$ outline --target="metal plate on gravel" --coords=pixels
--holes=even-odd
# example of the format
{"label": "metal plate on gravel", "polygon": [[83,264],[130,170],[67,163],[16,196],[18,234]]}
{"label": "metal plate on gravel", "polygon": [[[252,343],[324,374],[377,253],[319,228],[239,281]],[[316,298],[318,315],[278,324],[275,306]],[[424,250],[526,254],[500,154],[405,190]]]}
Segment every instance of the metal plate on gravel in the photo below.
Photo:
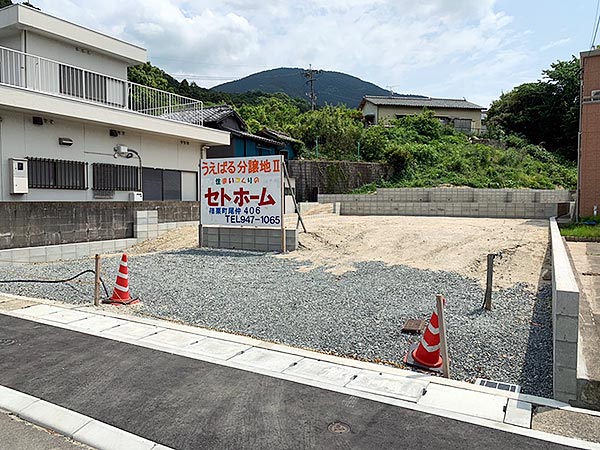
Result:
{"label": "metal plate on gravel", "polygon": [[417,334],[421,333],[425,330],[426,326],[426,321],[418,319],[408,319],[401,330],[401,332],[406,333]]}

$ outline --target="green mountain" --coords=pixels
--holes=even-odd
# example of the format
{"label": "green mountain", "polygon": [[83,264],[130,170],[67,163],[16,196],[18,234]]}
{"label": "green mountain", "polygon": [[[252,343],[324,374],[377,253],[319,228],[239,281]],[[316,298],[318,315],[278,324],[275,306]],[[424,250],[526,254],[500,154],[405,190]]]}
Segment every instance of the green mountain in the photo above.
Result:
{"label": "green mountain", "polygon": [[[235,81],[229,82],[213,87],[211,90],[228,93],[240,93],[256,91],[268,93],[284,93],[293,98],[301,98],[308,99],[308,93],[310,89],[306,70],[299,68],[277,68],[256,73]],[[351,108],[356,108],[364,95],[390,95],[388,91],[374,84],[344,73],[329,71],[314,71],[314,89],[317,99],[317,105],[321,106],[325,104],[336,105],[344,104]]]}

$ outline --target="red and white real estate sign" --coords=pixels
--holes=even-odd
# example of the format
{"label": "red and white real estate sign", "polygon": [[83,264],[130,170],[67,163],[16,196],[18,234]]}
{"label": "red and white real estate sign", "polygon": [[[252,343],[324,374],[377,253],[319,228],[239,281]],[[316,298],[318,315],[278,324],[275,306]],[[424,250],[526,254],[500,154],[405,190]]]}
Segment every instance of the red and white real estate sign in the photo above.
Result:
{"label": "red and white real estate sign", "polygon": [[201,161],[200,170],[200,193],[201,225],[243,226],[260,227],[282,227],[282,213],[283,159],[281,155],[253,157],[205,159]]}

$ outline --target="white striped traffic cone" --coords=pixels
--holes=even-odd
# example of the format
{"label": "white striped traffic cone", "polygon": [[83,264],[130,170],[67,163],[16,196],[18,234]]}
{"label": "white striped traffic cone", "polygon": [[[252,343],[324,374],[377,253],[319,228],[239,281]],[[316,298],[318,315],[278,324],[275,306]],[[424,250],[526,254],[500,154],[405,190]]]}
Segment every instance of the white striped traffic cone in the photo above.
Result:
{"label": "white striped traffic cone", "polygon": [[131,305],[139,302],[139,299],[132,299],[129,292],[128,271],[128,262],[127,255],[123,254],[121,260],[113,293],[106,303],[117,305]]}
{"label": "white striped traffic cone", "polygon": [[443,360],[440,354],[440,346],[439,325],[437,312],[434,310],[428,325],[419,343],[412,345],[404,359],[404,363],[423,369],[437,372],[441,372]]}

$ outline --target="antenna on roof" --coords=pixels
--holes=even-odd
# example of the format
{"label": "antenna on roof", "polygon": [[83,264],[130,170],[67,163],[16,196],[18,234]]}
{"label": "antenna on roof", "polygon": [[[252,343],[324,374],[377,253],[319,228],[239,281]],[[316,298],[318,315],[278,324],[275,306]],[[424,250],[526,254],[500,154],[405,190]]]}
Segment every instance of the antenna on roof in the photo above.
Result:
{"label": "antenna on roof", "polygon": [[393,88],[401,85],[398,84],[396,85],[387,85],[386,87],[389,91],[390,94],[388,95],[393,96],[394,94]]}

